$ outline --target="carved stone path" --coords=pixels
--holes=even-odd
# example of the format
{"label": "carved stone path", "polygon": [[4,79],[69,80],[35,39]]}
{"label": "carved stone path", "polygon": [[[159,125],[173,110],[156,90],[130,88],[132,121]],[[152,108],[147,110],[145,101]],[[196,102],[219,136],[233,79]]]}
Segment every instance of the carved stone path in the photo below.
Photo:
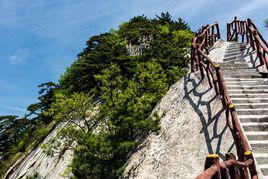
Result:
{"label": "carved stone path", "polygon": [[259,167],[263,175],[268,178],[268,83],[267,78],[262,78],[262,76],[254,67],[249,67],[248,63],[244,59],[244,57],[241,51],[246,44],[241,44],[233,43],[229,45],[226,51],[223,61],[220,65],[223,71],[228,91],[232,100],[235,105],[237,110],[237,114],[245,133],[247,137],[256,160]]}

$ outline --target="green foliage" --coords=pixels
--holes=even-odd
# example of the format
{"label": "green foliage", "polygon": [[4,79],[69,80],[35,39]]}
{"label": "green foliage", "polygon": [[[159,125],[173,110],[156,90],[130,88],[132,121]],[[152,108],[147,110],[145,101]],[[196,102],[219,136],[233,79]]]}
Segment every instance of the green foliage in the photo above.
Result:
{"label": "green foliage", "polygon": [[45,114],[49,116],[54,116],[54,120],[63,122],[67,122],[72,123],[78,127],[84,132],[90,131],[95,125],[98,122],[96,117],[95,116],[87,120],[89,111],[93,111],[94,105],[92,102],[92,97],[89,96],[83,93],[74,93],[68,97],[63,94],[59,93],[55,95],[55,101],[52,105],[51,107]]}
{"label": "green foliage", "polygon": [[38,98],[39,102],[30,105],[27,109],[29,112],[28,117],[32,117],[32,120],[36,120],[36,121],[40,120],[46,123],[47,123],[51,122],[51,118],[47,117],[44,113],[46,111],[49,109],[50,109],[51,105],[54,101],[55,100],[54,97],[57,86],[55,83],[51,82],[47,82],[37,86],[40,88],[39,95],[40,95]]}
{"label": "green foliage", "polygon": [[[55,95],[55,101],[52,105],[50,109],[45,114],[49,116],[54,116],[54,120],[59,121],[63,123],[63,127],[58,130],[57,135],[46,143],[42,145],[42,147],[48,156],[53,156],[57,153],[60,158],[63,152],[73,147],[74,141],[82,135],[87,133],[91,131],[99,122],[97,112],[93,110],[95,106],[92,102],[92,97],[89,96],[83,93],[74,93],[68,97],[60,93]],[[93,111],[95,113],[93,116]]]}
{"label": "green foliage", "polygon": [[[189,30],[189,26],[180,19],[176,21],[171,20],[170,14],[163,14],[156,19],[150,20],[143,16],[135,17],[128,22],[121,25],[116,37],[119,33],[119,37],[110,48],[122,41],[126,39],[128,42],[139,44],[138,40],[144,36],[153,36],[153,38],[149,43],[149,48],[145,49],[141,56],[128,56],[124,53],[116,56],[110,56],[111,62],[103,64],[101,69],[93,75],[98,98],[102,103],[100,107],[100,115],[105,126],[98,133],[90,132],[84,134],[78,138],[77,146],[75,150],[75,156],[72,167],[75,175],[79,178],[110,178],[119,177],[124,170],[123,166],[130,153],[136,148],[139,143],[149,131],[157,131],[159,128],[158,124],[159,118],[152,118],[150,115],[152,110],[166,92],[169,86],[185,75],[184,69],[187,65],[188,61],[184,57],[190,46],[193,35]],[[83,52],[83,56],[90,56],[89,50]]]}
{"label": "green foliage", "polygon": [[268,19],[265,19],[264,21],[265,27],[267,27],[268,29]]}
{"label": "green foliage", "polygon": [[109,34],[111,33],[105,33],[107,34],[102,34],[98,36],[94,36],[90,38],[87,42],[87,48],[85,48],[83,52],[78,55],[78,59],[71,65],[61,77],[60,82],[61,87],[69,93],[78,92],[89,92],[92,88],[96,87],[96,81],[94,77],[97,74],[102,70],[110,66],[111,63],[115,61],[119,61],[121,56],[126,56],[125,41],[119,39],[118,35],[115,33]]}
{"label": "green foliage", "polygon": [[[91,37],[87,42],[86,48],[81,52],[73,63],[60,78],[59,85],[49,82],[40,85],[38,102],[29,106],[26,118],[18,118],[14,116],[0,116],[0,131],[1,157],[5,159],[0,161],[0,166],[5,169],[13,162],[8,162],[12,155],[17,156],[21,152],[27,153],[36,146],[60,123],[64,124],[63,128],[59,130],[56,137],[42,146],[48,155],[54,155],[58,152],[59,158],[67,148],[74,148],[74,160],[70,168],[77,178],[112,178],[119,177],[124,170],[124,164],[130,155],[149,132],[159,130],[159,117],[151,114],[153,109],[167,91],[170,86],[185,75],[188,62],[184,56],[188,52],[193,36],[188,24],[181,19],[173,20],[169,13],[163,13],[152,20],[144,16],[137,16],[122,24],[117,31],[112,28],[109,32]],[[147,43],[146,48],[142,50],[139,56],[129,56],[126,46],[131,43],[138,46],[142,43]],[[144,42],[140,41],[145,37],[150,40]]]}
{"label": "green foliage", "polygon": [[[8,115],[4,116],[0,116],[0,155],[2,159],[2,160],[6,160],[11,156],[18,151],[22,150],[23,146],[24,147],[22,143],[21,145],[20,142],[20,140],[22,137],[23,132],[26,130],[29,123],[25,118],[20,119],[16,116]],[[19,146],[19,149],[17,145],[17,144],[20,144]]]}
{"label": "green foliage", "polygon": [[128,22],[126,22],[120,25],[119,31],[118,31],[121,38],[133,43],[137,43],[138,39],[144,36],[146,36],[154,34],[154,32],[155,28],[154,28],[152,23],[151,22],[147,17],[143,16],[138,16],[133,18]]}
{"label": "green foliage", "polygon": [[44,115],[44,114],[51,106],[54,101],[54,96],[57,89],[57,85],[51,82],[47,82],[40,85],[37,87],[41,88],[39,92],[38,102],[34,104],[31,104],[28,108],[29,113],[23,117],[19,118],[20,117],[10,115],[6,116],[0,116],[0,162],[1,168],[0,177],[4,174],[7,169],[21,156],[25,154],[26,155],[44,139],[54,128],[56,123],[54,121],[50,122],[52,118]]}

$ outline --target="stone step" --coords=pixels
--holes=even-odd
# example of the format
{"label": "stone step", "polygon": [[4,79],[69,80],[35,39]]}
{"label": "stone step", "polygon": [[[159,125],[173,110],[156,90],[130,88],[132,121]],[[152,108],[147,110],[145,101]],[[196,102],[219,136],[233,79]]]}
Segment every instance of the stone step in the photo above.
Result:
{"label": "stone step", "polygon": [[251,118],[258,118],[259,119],[264,118],[268,118],[268,115],[238,115],[239,120],[240,119]]}
{"label": "stone step", "polygon": [[236,42],[231,42],[233,43],[230,43],[228,47],[233,46],[240,46],[240,43]]}
{"label": "stone step", "polygon": [[268,85],[264,84],[252,85],[246,85],[248,84],[242,85],[237,85],[229,84],[228,86],[227,84],[227,89],[268,89]]}
{"label": "stone step", "polygon": [[249,140],[249,143],[252,149],[253,153],[260,153],[267,152],[268,146],[268,140]]}
{"label": "stone step", "polygon": [[227,48],[234,47],[240,47],[240,45],[238,44],[232,43],[234,44],[230,44]]}
{"label": "stone step", "polygon": [[[245,65],[246,63],[246,62],[242,60],[242,58],[241,53],[228,53],[230,54],[226,54],[223,56],[223,60],[224,59],[234,58],[241,59],[240,62],[244,62]],[[231,62],[230,66],[232,64]]]}
{"label": "stone step", "polygon": [[244,123],[251,122],[268,122],[268,114],[267,117],[260,117],[262,116],[266,116],[264,115],[238,115],[239,120]]}
{"label": "stone step", "polygon": [[238,66],[236,67],[244,66],[248,66],[248,62],[245,61],[241,58],[238,59],[240,60],[234,61],[224,62],[218,63],[222,66]]}
{"label": "stone step", "polygon": [[241,59],[237,61],[234,61],[224,62],[218,63],[222,66],[238,66],[236,67],[242,66],[246,66],[247,65],[248,66],[247,62],[242,59]]}
{"label": "stone step", "polygon": [[227,85],[268,85],[267,81],[258,81],[260,80],[253,81],[255,80],[249,81],[231,81],[227,80],[225,81]]}
{"label": "stone step", "polygon": [[227,60],[232,59],[240,59],[241,58],[241,54],[238,54],[234,55],[224,55],[223,59]]}
{"label": "stone step", "polygon": [[268,164],[268,152],[264,153],[253,153],[254,156],[256,160],[259,165],[266,164]]}
{"label": "stone step", "polygon": [[223,61],[230,61],[237,60],[241,60],[241,56],[233,56],[229,57],[225,57],[224,56]]}
{"label": "stone step", "polygon": [[234,104],[239,103],[268,103],[268,98],[231,98],[231,100],[232,100]]}
{"label": "stone step", "polygon": [[268,93],[268,89],[228,89],[229,94],[259,94]]}
{"label": "stone step", "polygon": [[240,58],[240,60],[227,62],[223,62],[222,64],[227,65],[241,65],[249,63],[244,60],[245,59]]}
{"label": "stone step", "polygon": [[267,82],[263,81],[256,82],[258,83],[256,84],[255,85],[254,81],[241,82],[237,81],[225,81],[228,88],[230,87],[231,88],[237,88],[235,87],[250,89],[268,89],[268,85]]}
{"label": "stone step", "polygon": [[236,55],[241,55],[241,51],[237,51],[235,50],[233,51],[226,51],[225,56]]}
{"label": "stone step", "polygon": [[254,85],[237,85],[227,84],[226,87],[227,85],[227,90],[238,89],[246,89],[244,90],[253,89],[257,89],[255,90],[262,89],[268,89],[268,85],[256,85],[258,84]]}
{"label": "stone step", "polygon": [[254,68],[250,67],[249,66],[245,64],[246,65],[239,65],[235,64],[231,65],[219,64],[222,71],[227,70],[236,70],[237,72],[238,68],[240,70],[248,69],[252,69]]}
{"label": "stone step", "polygon": [[238,45],[229,45],[226,50],[236,48],[240,49],[240,46]]}
{"label": "stone step", "polygon": [[245,132],[246,137],[247,135],[248,140],[267,140],[268,138],[268,131],[249,131]]}
{"label": "stone step", "polygon": [[268,164],[263,164],[265,165],[259,165],[259,167],[261,171],[264,176],[268,176]]}
{"label": "stone step", "polygon": [[226,53],[237,52],[241,52],[241,48],[239,47],[229,47],[231,48],[227,48],[225,52],[226,55]]}
{"label": "stone step", "polygon": [[225,72],[226,71],[230,73],[231,72],[232,73],[236,72],[234,73],[246,73],[244,72],[249,73],[256,73],[254,72],[258,73],[258,71],[256,69],[252,68],[251,68],[247,67],[249,68],[238,69],[240,70],[236,69],[230,69],[232,68],[227,69],[229,68],[225,69],[227,68],[224,69],[223,67],[222,71]]}
{"label": "stone step", "polygon": [[[264,108],[268,108],[268,103],[236,103],[235,105],[236,109],[253,109]],[[232,97],[234,97],[233,95]]]}
{"label": "stone step", "polygon": [[258,109],[239,109],[235,110],[237,111],[237,115],[268,115],[268,108],[260,108]]}
{"label": "stone step", "polygon": [[241,122],[241,124],[244,130],[247,131],[267,131],[268,129],[268,122]]}
{"label": "stone step", "polygon": [[264,80],[268,81],[266,79],[262,78],[252,78],[254,79],[250,78],[235,78],[225,77],[224,79],[227,81],[266,81]]}
{"label": "stone step", "polygon": [[223,71],[228,70],[233,70],[237,71],[238,70],[247,70],[254,69],[248,66],[221,66],[221,70]]}
{"label": "stone step", "polygon": [[[239,94],[229,93],[230,97],[233,98],[256,98],[261,97],[268,98],[268,93],[264,93],[250,94],[243,93],[241,94],[242,93]],[[268,106],[268,103],[267,104]]]}
{"label": "stone step", "polygon": [[[235,59],[233,58],[238,59],[240,59],[241,63],[243,59],[244,62],[243,58],[242,60],[242,55],[237,53],[236,55],[225,55],[229,53],[225,53],[223,57],[223,59]],[[231,54],[230,51],[229,54]]]}
{"label": "stone step", "polygon": [[227,77],[234,77],[238,78],[236,77],[240,78],[238,77],[254,78],[260,78],[261,76],[262,75],[254,71],[249,72],[245,72],[239,71],[238,72],[234,74],[235,73],[229,71],[234,71],[232,70],[228,71],[223,71],[223,74],[224,78]]}
{"label": "stone step", "polygon": [[234,53],[241,53],[240,48],[229,48],[231,49],[226,49],[225,54]]}
{"label": "stone step", "polygon": [[261,78],[262,77],[261,74],[236,74],[230,73],[232,74],[224,74],[224,79],[225,77],[238,78]]}
{"label": "stone step", "polygon": [[220,64],[223,64],[229,66],[233,64],[239,64],[237,63],[246,64],[246,62],[241,58],[236,59],[232,60],[224,61]]}

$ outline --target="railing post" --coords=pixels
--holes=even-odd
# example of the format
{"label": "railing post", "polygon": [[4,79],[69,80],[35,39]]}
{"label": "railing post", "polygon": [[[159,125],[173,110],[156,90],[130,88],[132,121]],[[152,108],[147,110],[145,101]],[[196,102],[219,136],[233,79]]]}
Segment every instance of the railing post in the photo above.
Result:
{"label": "railing post", "polygon": [[208,61],[206,61],[207,67],[206,68],[206,72],[208,80],[210,87],[211,89],[213,87],[209,73],[210,67],[210,62]]}
{"label": "railing post", "polygon": [[194,66],[194,55],[195,51],[194,53],[194,47],[191,47],[191,62],[190,60],[191,64],[191,72],[194,72],[195,71]]}
{"label": "railing post", "polygon": [[201,75],[202,80],[204,77],[204,73],[202,64],[200,63],[201,61],[201,56],[199,51],[200,49],[199,48],[199,44],[196,44],[196,56],[198,63]]}
{"label": "railing post", "polygon": [[231,35],[229,34],[231,34],[230,29],[230,25],[231,24],[227,23],[227,41],[228,41],[232,40],[230,38]]}
{"label": "railing post", "polygon": [[[210,167],[215,164],[219,164],[219,155],[215,154],[209,154],[206,158],[205,164],[204,171]],[[212,176],[211,179],[220,179],[221,177],[221,176],[220,172],[218,172]]]}
{"label": "railing post", "polygon": [[219,95],[220,94],[218,85],[217,84],[217,77],[214,78],[213,76],[213,82],[215,90],[216,95]]}
{"label": "railing post", "polygon": [[[210,40],[208,36],[209,36],[208,29],[205,34],[205,43],[206,53],[209,54],[209,49],[208,49],[210,45],[211,45]],[[206,27],[207,28],[209,25],[206,26]]]}
{"label": "railing post", "polygon": [[245,23],[244,22],[242,23],[241,21],[241,31],[242,39],[242,43],[244,43],[245,29]]}
{"label": "railing post", "polygon": [[[262,65],[264,65],[264,61],[262,53],[261,49],[262,50],[260,45],[258,41],[256,40],[255,43],[256,43],[257,51],[257,57],[259,58],[261,66]],[[255,39],[257,39],[258,33],[256,29],[255,31],[254,29],[253,34],[255,38]]]}
{"label": "railing post", "polygon": [[211,34],[210,32],[211,37],[210,35],[211,43],[212,44],[214,44],[216,42],[216,38],[214,28],[214,26],[212,26],[211,29]]}
{"label": "railing post", "polygon": [[214,65],[216,71],[216,75],[219,89],[219,93],[221,97],[223,107],[226,108],[225,99],[223,98],[225,98],[223,90],[223,86],[222,81],[220,74],[220,66],[217,64]]}
{"label": "railing post", "polygon": [[194,72],[195,71],[194,66],[194,62],[195,58],[194,60],[195,56],[195,52],[196,54],[194,44],[195,39],[194,41],[195,38],[192,39],[191,52],[191,62],[190,60],[191,64],[191,72]]}
{"label": "railing post", "polygon": [[235,15],[234,19],[235,31],[235,41],[238,41],[238,33],[237,24],[238,26],[237,21],[237,17]]}
{"label": "railing post", "polygon": [[263,50],[263,55],[262,53],[264,61],[266,65],[267,70],[268,68],[268,60],[266,54],[265,50],[264,52]]}
{"label": "railing post", "polygon": [[228,103],[225,110],[226,120],[227,124],[230,130],[232,131],[233,130],[233,126],[231,121],[230,118],[230,112],[229,105]]}
{"label": "railing post", "polygon": [[[245,161],[244,154],[242,139],[241,138],[236,124],[237,124],[238,119],[236,115],[235,109],[235,105],[234,104],[230,104],[229,107],[232,119],[232,124],[233,128],[232,133],[236,147],[238,158],[238,160],[243,162]],[[249,179],[249,178],[248,174],[247,169],[241,168],[239,168],[242,178]]]}
{"label": "railing post", "polygon": [[237,123],[235,123],[236,117],[235,110],[235,106],[234,104],[230,104],[229,107],[230,112],[232,119],[232,123],[234,136],[234,140],[236,144],[237,153],[239,161],[240,160],[244,160],[243,150],[242,143],[240,141],[240,137],[239,137],[237,129],[235,124]]}
{"label": "railing post", "polygon": [[252,179],[256,179],[258,178],[257,176],[257,172],[256,167],[254,163],[254,159],[251,151],[249,150],[248,150],[244,153],[246,162],[247,160],[251,160],[252,162],[249,166],[248,168]]}
{"label": "railing post", "polygon": [[215,24],[216,23],[217,34],[219,39],[221,39],[220,30],[218,22],[216,20]]}
{"label": "railing post", "polygon": [[253,51],[255,51],[256,47],[255,49],[254,38],[254,37],[252,33],[253,33],[250,28],[251,26],[251,21],[248,17],[247,21],[248,25],[249,35],[250,45]]}
{"label": "railing post", "polygon": [[250,32],[249,27],[249,21],[248,20],[250,19],[247,19],[246,22],[246,35],[248,45],[250,43],[249,30]]}
{"label": "railing post", "polygon": [[[231,179],[239,179],[241,178],[239,174],[239,170],[237,166],[235,165],[233,165],[228,168],[229,170],[229,174]],[[231,159],[236,160],[236,158],[234,154],[232,153],[227,153],[225,154],[226,160],[227,160]]]}

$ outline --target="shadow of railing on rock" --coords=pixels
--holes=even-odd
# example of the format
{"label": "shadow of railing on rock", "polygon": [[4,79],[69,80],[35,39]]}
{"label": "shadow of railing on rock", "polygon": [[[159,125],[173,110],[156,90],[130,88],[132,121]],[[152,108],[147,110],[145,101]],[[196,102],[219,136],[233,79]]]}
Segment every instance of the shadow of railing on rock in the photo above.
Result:
{"label": "shadow of railing on rock", "polygon": [[[184,97],[190,104],[198,115],[200,119],[201,125],[202,123],[202,128],[199,133],[204,133],[204,135],[207,147],[208,153],[212,154],[215,153],[219,155],[222,159],[225,159],[225,155],[221,151],[222,140],[225,133],[228,127],[227,123],[223,128],[222,128],[220,132],[218,132],[219,127],[218,123],[220,122],[220,116],[225,112],[224,108],[222,108],[214,114],[212,108],[213,107],[212,102],[213,102],[218,99],[217,96],[214,91],[210,91],[214,89],[213,88],[208,86],[209,85],[203,85],[207,87],[207,88],[198,91],[200,84],[205,83],[205,80],[203,80],[197,76],[194,76],[197,78],[192,78],[191,75],[195,75],[194,73],[190,73],[187,77],[184,78],[184,92],[185,96]],[[213,92],[213,96],[212,98],[211,95],[209,99],[205,99],[205,95],[209,92]],[[207,129],[213,125],[211,131]],[[211,143],[217,140],[216,145]],[[206,108],[203,110],[200,109],[201,106]],[[234,145],[231,145],[229,150],[231,150]],[[221,101],[218,102],[221,104]],[[191,90],[189,86],[191,86]]]}

